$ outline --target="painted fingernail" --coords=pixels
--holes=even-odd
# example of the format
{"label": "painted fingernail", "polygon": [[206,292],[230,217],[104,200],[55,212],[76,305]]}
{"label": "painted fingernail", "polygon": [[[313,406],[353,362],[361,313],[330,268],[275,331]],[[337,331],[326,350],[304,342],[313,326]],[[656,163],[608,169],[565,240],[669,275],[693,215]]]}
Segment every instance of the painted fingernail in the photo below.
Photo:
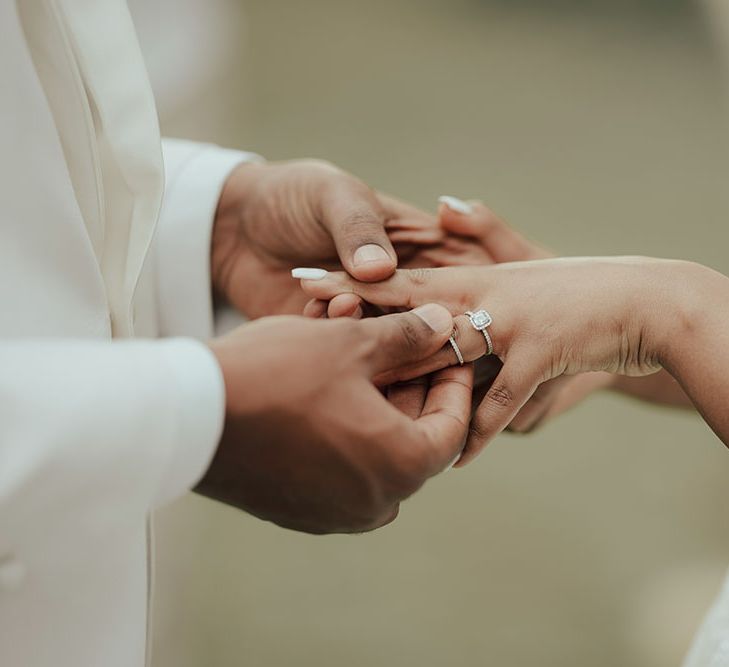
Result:
{"label": "painted fingernail", "polygon": [[473,213],[473,206],[458,198],[451,196],[445,195],[438,198],[438,202],[443,204],[450,209],[455,212],[466,215],[469,215]]}
{"label": "painted fingernail", "polygon": [[308,268],[300,267],[292,269],[291,274],[293,278],[298,279],[315,280],[320,280],[326,277],[329,271],[318,268]]}
{"label": "painted fingernail", "polygon": [[457,462],[461,459],[462,453],[459,452],[451,461],[444,470],[444,472],[446,472],[452,470]]}
{"label": "painted fingernail", "polygon": [[442,306],[435,304],[427,304],[414,309],[412,312],[425,322],[434,332],[441,333],[450,333],[453,329],[453,319],[449,311]]}
{"label": "painted fingernail", "polygon": [[358,248],[355,252],[353,258],[354,266],[359,266],[373,262],[384,262],[382,261],[392,262],[391,258],[385,250],[381,246],[374,244],[368,244]]}

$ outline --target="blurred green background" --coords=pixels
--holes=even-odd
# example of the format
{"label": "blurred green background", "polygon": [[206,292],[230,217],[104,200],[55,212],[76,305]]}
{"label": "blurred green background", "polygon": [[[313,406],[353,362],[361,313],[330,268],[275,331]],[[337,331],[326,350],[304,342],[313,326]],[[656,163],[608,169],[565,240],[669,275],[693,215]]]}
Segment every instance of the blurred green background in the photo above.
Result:
{"label": "blurred green background", "polygon": [[[314,537],[288,532],[201,498],[189,496],[158,515],[155,667],[371,666],[646,667],[677,665],[725,570],[729,556],[726,510],[729,460],[723,446],[697,417],[653,408],[611,395],[599,395],[531,437],[502,436],[469,468],[444,474],[405,504],[398,522],[374,534],[354,537]],[[205,93],[162,113],[165,132],[255,150],[272,159],[313,156],[331,159],[374,185],[433,211],[438,194],[481,198],[514,225],[563,254],[641,254],[691,258],[729,272],[729,150],[720,13],[707,14],[701,4],[675,1],[355,0],[249,1],[234,4],[241,37]],[[190,49],[208,48],[201,38]]]}

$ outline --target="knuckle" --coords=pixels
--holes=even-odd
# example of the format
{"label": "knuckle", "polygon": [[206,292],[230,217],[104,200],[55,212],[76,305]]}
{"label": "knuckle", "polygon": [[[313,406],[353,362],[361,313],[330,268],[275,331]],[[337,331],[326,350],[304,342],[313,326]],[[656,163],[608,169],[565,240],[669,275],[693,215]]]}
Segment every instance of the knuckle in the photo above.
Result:
{"label": "knuckle", "polygon": [[513,393],[509,387],[504,384],[501,383],[495,384],[487,391],[486,397],[491,403],[499,407],[504,408],[509,407],[513,402]]}
{"label": "knuckle", "polygon": [[409,281],[413,287],[423,287],[429,283],[433,276],[433,269],[429,268],[422,267],[411,269],[406,273]]}

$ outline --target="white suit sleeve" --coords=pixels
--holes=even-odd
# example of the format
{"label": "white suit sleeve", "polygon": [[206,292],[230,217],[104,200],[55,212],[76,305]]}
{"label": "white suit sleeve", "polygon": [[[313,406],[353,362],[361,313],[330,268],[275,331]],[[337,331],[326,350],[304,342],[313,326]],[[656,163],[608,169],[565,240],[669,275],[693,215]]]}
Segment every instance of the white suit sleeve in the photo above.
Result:
{"label": "white suit sleeve", "polygon": [[11,517],[88,515],[90,511],[98,517],[113,516],[120,506],[139,516],[193,487],[208,467],[223,428],[224,386],[218,364],[206,345],[182,338],[163,341],[0,340],[0,499],[4,507],[3,517]]}
{"label": "white suit sleeve", "polygon": [[154,250],[156,262],[158,307],[160,334],[164,336],[184,335],[204,340],[212,336],[214,331],[210,270],[210,245],[212,228],[220,194],[231,171],[241,163],[263,160],[260,156],[252,153],[226,149],[210,144],[204,144],[182,140],[164,139],[163,144],[163,155],[166,177],[165,195],[157,230]]}

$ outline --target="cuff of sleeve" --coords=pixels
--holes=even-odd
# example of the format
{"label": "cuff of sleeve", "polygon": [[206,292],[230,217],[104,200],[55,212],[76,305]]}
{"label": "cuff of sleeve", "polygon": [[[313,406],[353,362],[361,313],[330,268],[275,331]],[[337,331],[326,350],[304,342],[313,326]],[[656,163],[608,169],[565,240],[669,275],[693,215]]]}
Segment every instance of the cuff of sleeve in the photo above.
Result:
{"label": "cuff of sleeve", "polygon": [[204,344],[188,339],[172,339],[160,343],[164,360],[170,371],[171,389],[174,393],[178,418],[169,455],[169,463],[159,485],[155,505],[159,506],[179,496],[196,485],[207,470],[217,448],[223,429],[225,413],[225,388],[221,370],[213,353]]}
{"label": "cuff of sleeve", "polygon": [[231,171],[241,163],[261,161],[261,157],[256,154],[226,149],[211,145],[178,140],[164,140],[163,151],[166,173],[166,191],[157,231],[156,251],[160,334],[164,336],[182,335],[204,340],[213,335],[213,314],[210,273],[210,246],[215,214],[223,187]]}

